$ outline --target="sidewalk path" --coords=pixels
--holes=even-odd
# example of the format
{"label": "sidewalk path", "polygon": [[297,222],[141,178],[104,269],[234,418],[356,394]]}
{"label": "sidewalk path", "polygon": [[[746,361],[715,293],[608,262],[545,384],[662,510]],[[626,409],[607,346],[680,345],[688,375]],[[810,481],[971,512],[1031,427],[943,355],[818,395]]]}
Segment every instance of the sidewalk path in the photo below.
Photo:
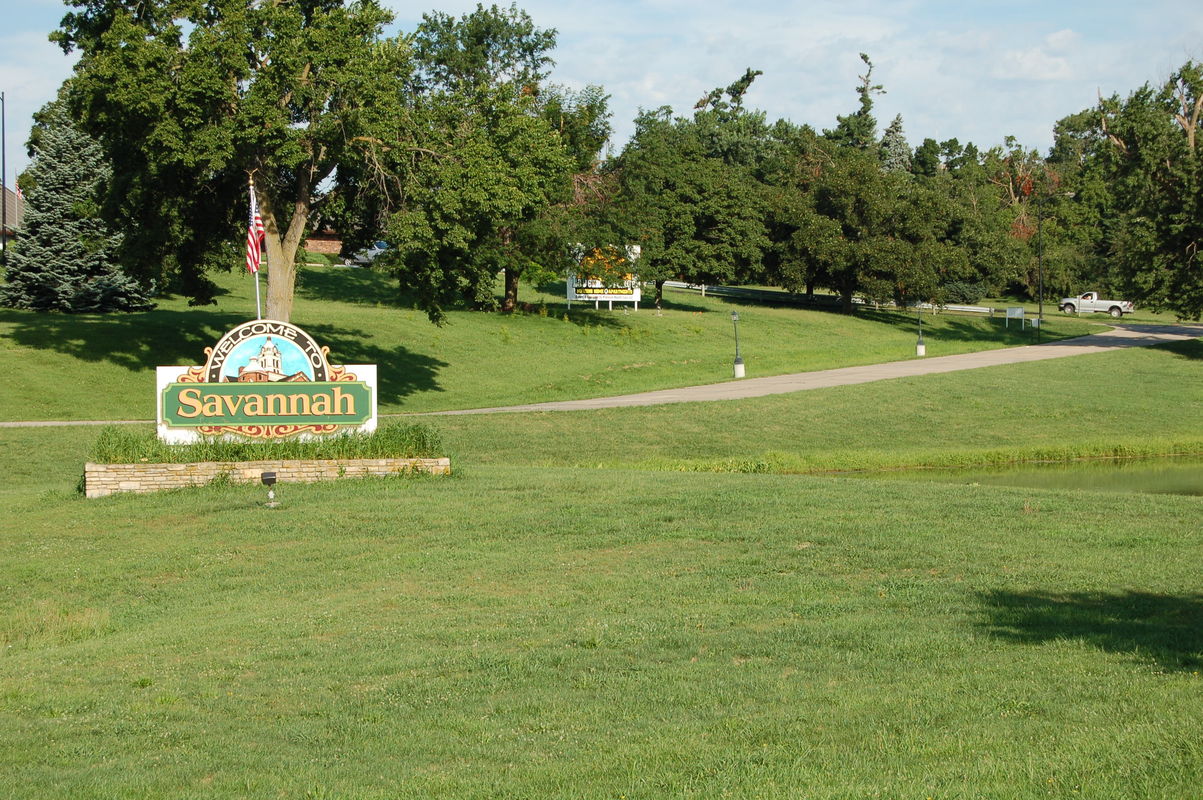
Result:
{"label": "sidewalk path", "polygon": [[931,374],[1113,351],[1122,348],[1154,345],[1203,337],[1203,325],[1120,325],[1107,332],[1043,344],[939,357],[919,358],[879,364],[757,378],[748,378],[715,384],[671,389],[611,397],[540,403],[515,406],[434,412],[424,415],[448,415],[540,411],[569,411],[748,398]]}
{"label": "sidewalk path", "polygon": [[[499,407],[382,416],[429,416],[540,411],[569,411],[748,398],[931,374],[1113,351],[1122,348],[1154,345],[1203,337],[1203,325],[1120,325],[1107,332],[1044,344],[938,357],[918,358],[880,364],[730,381],[721,383],[610,397]],[[34,421],[0,422],[0,428],[122,424],[151,424],[154,420],[123,420],[119,421]]]}

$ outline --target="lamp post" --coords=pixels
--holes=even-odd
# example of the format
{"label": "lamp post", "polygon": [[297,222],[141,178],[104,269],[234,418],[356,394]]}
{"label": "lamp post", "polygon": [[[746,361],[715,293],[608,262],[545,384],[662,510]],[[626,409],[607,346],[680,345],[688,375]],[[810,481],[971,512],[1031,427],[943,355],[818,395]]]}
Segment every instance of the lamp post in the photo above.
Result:
{"label": "lamp post", "polygon": [[916,303],[918,325],[918,338],[916,348],[916,354],[919,358],[925,356],[926,349],[922,331],[922,326],[921,303]]}
{"label": "lamp post", "polygon": [[735,311],[731,311],[731,318],[733,323],[735,338],[735,358],[733,366],[734,378],[738,379],[745,377],[745,365],[740,353],[738,330],[739,314]]}

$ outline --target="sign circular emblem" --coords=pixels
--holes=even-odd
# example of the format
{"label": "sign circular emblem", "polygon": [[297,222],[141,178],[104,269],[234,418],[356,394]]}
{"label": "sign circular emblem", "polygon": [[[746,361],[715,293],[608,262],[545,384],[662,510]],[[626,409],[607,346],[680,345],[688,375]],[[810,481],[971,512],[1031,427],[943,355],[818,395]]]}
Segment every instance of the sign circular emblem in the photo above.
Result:
{"label": "sign circular emblem", "polygon": [[242,324],[226,333],[211,350],[203,371],[205,381],[210,383],[233,382],[266,382],[289,381],[322,382],[330,379],[330,369],[324,352],[308,334],[287,322],[261,319]]}

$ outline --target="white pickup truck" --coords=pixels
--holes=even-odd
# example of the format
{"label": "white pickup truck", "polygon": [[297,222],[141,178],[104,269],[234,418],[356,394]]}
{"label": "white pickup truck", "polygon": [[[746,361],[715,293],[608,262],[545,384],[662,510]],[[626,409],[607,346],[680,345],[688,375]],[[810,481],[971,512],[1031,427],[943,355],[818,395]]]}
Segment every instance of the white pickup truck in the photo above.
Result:
{"label": "white pickup truck", "polygon": [[1093,291],[1084,293],[1077,297],[1062,298],[1059,302],[1058,306],[1060,310],[1066,313],[1087,312],[1105,312],[1116,318],[1120,318],[1124,314],[1134,312],[1134,305],[1129,301],[1100,299],[1098,293]]}

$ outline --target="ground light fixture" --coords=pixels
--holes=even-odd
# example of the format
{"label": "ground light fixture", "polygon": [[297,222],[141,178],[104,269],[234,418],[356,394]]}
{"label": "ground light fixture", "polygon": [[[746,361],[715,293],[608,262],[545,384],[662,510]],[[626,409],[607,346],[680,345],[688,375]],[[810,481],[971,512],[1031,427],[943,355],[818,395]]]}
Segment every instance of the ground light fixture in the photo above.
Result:
{"label": "ground light fixture", "polygon": [[280,505],[275,499],[274,486],[277,482],[277,472],[261,472],[261,480],[262,484],[268,487],[268,502],[265,504],[267,508],[275,508]]}
{"label": "ground light fixture", "polygon": [[918,338],[916,346],[916,356],[922,357],[925,356],[926,348],[922,332],[922,308],[920,304],[917,304],[918,334]]}
{"label": "ground light fixture", "polygon": [[735,339],[735,357],[733,367],[734,378],[738,379],[745,377],[745,365],[740,353],[738,330],[739,315],[737,311],[731,311],[731,318],[733,323]]}

